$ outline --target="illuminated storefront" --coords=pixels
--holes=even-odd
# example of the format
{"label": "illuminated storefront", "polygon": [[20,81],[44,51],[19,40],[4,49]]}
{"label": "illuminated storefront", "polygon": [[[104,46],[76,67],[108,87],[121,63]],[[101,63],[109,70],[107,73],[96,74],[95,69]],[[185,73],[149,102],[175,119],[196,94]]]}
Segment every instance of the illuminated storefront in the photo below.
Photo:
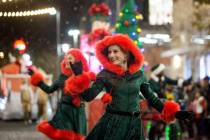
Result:
{"label": "illuminated storefront", "polygon": [[149,0],[149,23],[152,25],[164,25],[172,23],[173,19],[172,17],[173,7],[173,0]]}

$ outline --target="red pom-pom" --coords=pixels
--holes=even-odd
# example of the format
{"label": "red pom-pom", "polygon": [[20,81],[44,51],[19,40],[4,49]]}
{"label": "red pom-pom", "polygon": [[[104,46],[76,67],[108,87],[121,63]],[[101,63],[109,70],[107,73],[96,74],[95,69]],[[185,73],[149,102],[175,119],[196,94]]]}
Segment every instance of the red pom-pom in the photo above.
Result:
{"label": "red pom-pom", "polygon": [[81,93],[88,88],[89,88],[90,84],[90,82],[89,78],[87,74],[81,74],[83,75],[74,76],[69,78],[65,81],[65,85],[64,90],[66,94],[75,95],[77,95]]}
{"label": "red pom-pom", "polygon": [[112,97],[109,93],[105,93],[102,97],[101,100],[105,103],[110,103],[112,101]]}
{"label": "red pom-pom", "polygon": [[91,72],[89,72],[87,73],[89,78],[91,81],[95,81],[96,80],[96,76],[95,73]]}
{"label": "red pom-pom", "polygon": [[175,119],[175,113],[180,110],[180,108],[179,104],[173,101],[167,101],[164,103],[164,107],[161,113],[161,118],[167,123],[173,122]]}
{"label": "red pom-pom", "polygon": [[72,104],[76,106],[77,107],[79,107],[81,103],[81,101],[80,97],[76,96],[77,97],[73,97],[72,102]]}
{"label": "red pom-pom", "polygon": [[35,86],[37,86],[39,82],[43,81],[44,79],[43,75],[41,73],[37,72],[38,73],[35,73],[31,76],[30,83]]}

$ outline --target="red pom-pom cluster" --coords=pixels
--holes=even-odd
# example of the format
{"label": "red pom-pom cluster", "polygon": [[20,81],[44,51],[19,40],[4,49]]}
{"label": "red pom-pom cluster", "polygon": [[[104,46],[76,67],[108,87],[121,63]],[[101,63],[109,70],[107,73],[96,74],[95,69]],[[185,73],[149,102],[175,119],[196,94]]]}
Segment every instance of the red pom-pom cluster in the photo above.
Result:
{"label": "red pom-pom cluster", "polygon": [[65,85],[64,89],[65,93],[72,95],[77,95],[81,93],[88,88],[89,88],[90,84],[90,80],[88,75],[86,74],[81,74],[83,75],[73,76],[69,78],[65,81]]}
{"label": "red pom-pom cluster", "polygon": [[30,83],[35,86],[37,86],[39,83],[40,82],[44,80],[44,78],[42,74],[38,72],[35,73],[31,76]]}
{"label": "red pom-pom cluster", "polygon": [[79,95],[84,92],[84,90],[88,89],[90,87],[91,81],[96,80],[96,77],[94,73],[92,72],[87,72],[77,76],[73,76],[67,79],[65,82],[64,90],[65,94],[66,94],[72,97],[72,104],[78,107],[79,105],[80,107],[81,101],[80,97]]}
{"label": "red pom-pom cluster", "polygon": [[110,103],[112,100],[112,95],[111,97],[110,93],[105,93],[102,97],[101,99],[103,103]]}
{"label": "red pom-pom cluster", "polygon": [[180,108],[179,104],[173,101],[167,101],[164,103],[164,107],[161,113],[161,117],[166,123],[170,123],[174,121],[175,119],[175,113],[180,110]]}

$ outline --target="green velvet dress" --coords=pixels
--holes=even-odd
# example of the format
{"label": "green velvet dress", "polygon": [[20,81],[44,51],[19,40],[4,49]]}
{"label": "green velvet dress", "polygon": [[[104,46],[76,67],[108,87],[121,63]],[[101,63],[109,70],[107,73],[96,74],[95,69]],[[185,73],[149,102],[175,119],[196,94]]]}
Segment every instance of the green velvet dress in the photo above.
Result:
{"label": "green velvet dress", "polygon": [[[106,111],[102,117],[90,133],[86,138],[86,140],[144,140],[145,138],[143,130],[143,125],[141,120],[140,115],[136,116],[123,115],[110,113],[110,110],[118,112],[139,112],[140,110],[139,104],[140,98],[140,87],[143,82],[146,82],[146,79],[142,71],[138,71],[133,74],[126,73],[124,76],[120,76],[114,73],[107,70],[103,70],[97,75],[97,79],[93,84],[90,89],[86,90],[82,95],[82,98],[87,101],[91,101],[93,99],[104,89],[111,94],[112,98],[112,102],[107,105]],[[151,92],[149,93],[142,93],[149,103],[160,112],[162,111],[163,107],[163,103]]]}
{"label": "green velvet dress", "polygon": [[[62,96],[56,112],[51,121],[47,122],[43,122],[41,123],[37,126],[38,130],[45,134],[49,137],[56,140],[60,139],[71,140],[82,140],[86,134],[86,122],[85,107],[83,102],[79,107],[74,106],[71,102],[72,100],[71,96],[66,95],[62,91]],[[48,93],[51,93],[60,88],[61,89],[63,90],[65,80],[67,80],[67,76],[63,74],[61,74],[58,80],[54,82],[51,87],[47,85],[43,82],[40,82],[38,86],[44,91]]]}

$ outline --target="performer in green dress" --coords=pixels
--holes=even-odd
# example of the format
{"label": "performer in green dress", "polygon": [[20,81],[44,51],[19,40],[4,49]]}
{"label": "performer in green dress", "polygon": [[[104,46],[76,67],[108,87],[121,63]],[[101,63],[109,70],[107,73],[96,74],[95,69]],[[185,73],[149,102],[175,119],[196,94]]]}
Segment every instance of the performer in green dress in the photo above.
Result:
{"label": "performer in green dress", "polygon": [[62,96],[56,112],[52,119],[53,120],[41,122],[37,127],[38,130],[48,136],[49,138],[59,140],[83,140],[85,135],[86,135],[86,122],[85,107],[84,102],[81,101],[79,95],[77,96],[72,96],[64,93],[64,85],[68,78],[75,77],[76,75],[75,73],[77,65],[79,64],[83,67],[80,73],[84,73],[80,76],[80,84],[90,84],[88,83],[83,83],[88,81],[87,80],[83,80],[83,77],[87,78],[88,72],[87,74],[88,70],[87,62],[83,55],[80,51],[79,49],[70,49],[66,55],[65,56],[61,64],[61,72],[62,72],[58,79],[50,86],[46,85],[43,81],[43,79],[42,75],[38,72],[34,72],[31,77],[31,83],[36,86],[40,87],[41,89],[47,93],[51,93],[57,90],[58,89],[62,89]]}
{"label": "performer in green dress", "polygon": [[[179,105],[174,102],[167,101],[163,104],[153,93],[146,80],[144,73],[139,69],[142,67],[144,59],[140,51],[130,38],[127,35],[117,34],[115,35],[106,37],[96,45],[96,55],[99,60],[104,68],[96,77],[96,81],[92,84],[90,88],[84,91],[81,96],[84,100],[89,101],[93,100],[103,89],[107,92],[103,98],[108,104],[105,113],[99,121],[86,138],[86,140],[144,140],[145,138],[143,130],[143,126],[140,115],[140,110],[139,103],[140,97],[139,93],[142,92],[142,93],[149,103],[151,105],[157,109],[161,114],[162,118],[168,123],[175,120],[175,113],[178,118],[186,119],[189,117],[189,113],[184,111],[179,113]],[[78,87],[68,88],[69,93]]]}

